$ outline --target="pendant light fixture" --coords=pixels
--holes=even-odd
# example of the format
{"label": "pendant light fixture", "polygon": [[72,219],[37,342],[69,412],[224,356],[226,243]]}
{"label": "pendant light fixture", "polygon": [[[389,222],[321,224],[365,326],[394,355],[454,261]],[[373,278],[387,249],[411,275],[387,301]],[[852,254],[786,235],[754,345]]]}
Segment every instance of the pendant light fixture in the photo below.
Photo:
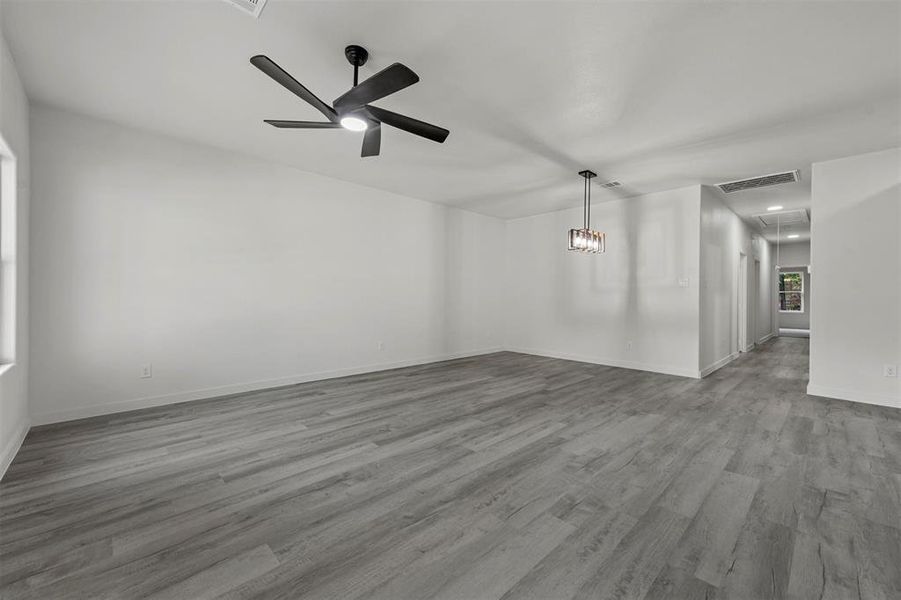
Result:
{"label": "pendant light fixture", "polygon": [[568,249],[572,251],[577,251],[593,253],[601,253],[605,252],[605,234],[601,232],[590,230],[590,179],[598,175],[590,170],[583,170],[578,173],[584,178],[583,203],[583,228],[579,229],[570,229],[568,236]]}
{"label": "pendant light fixture", "polygon": [[781,235],[781,215],[777,214],[777,227],[776,262],[775,268],[778,273],[781,269],[780,263],[781,255],[780,257]]}

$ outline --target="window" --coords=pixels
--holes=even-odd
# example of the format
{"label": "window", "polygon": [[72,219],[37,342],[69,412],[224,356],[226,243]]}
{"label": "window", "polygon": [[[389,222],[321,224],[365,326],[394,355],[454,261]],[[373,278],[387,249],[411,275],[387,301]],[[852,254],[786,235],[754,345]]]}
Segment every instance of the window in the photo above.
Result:
{"label": "window", "polygon": [[15,228],[16,220],[15,204],[17,191],[15,158],[2,138],[0,136],[0,373],[5,372],[14,361],[15,353],[15,276],[16,234]]}
{"label": "window", "polygon": [[780,312],[804,312],[804,272],[783,272],[779,274],[779,308]]}

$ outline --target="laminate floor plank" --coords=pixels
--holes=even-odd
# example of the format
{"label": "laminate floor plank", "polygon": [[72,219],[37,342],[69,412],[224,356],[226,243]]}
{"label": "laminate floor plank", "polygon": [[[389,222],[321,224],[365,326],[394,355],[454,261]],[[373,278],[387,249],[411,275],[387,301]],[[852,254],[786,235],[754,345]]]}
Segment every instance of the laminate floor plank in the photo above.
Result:
{"label": "laminate floor plank", "polygon": [[278,598],[502,600],[781,598],[901,598],[901,410],[806,396],[808,339],[776,338],[700,380],[507,352],[290,386],[33,428],[0,485],[0,595],[3,599]]}

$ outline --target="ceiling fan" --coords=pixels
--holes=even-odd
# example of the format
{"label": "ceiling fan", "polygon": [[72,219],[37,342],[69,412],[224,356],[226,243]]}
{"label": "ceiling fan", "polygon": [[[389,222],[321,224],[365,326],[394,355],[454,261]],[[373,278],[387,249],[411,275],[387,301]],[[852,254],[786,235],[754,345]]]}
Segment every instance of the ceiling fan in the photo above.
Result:
{"label": "ceiling fan", "polygon": [[362,157],[379,155],[381,138],[380,127],[383,123],[442,144],[449,134],[448,130],[416,119],[374,106],[369,103],[385,97],[418,82],[419,78],[412,70],[400,63],[395,63],[358,84],[358,69],[368,60],[368,50],[355,44],[345,47],[345,56],[354,68],[353,87],[334,101],[332,107],[326,104],[264,54],[251,57],[250,62],[274,80],[321,112],[329,120],[325,122],[277,120],[264,120],[277,128],[298,129],[330,129],[343,128],[353,131],[365,131],[361,153]]}

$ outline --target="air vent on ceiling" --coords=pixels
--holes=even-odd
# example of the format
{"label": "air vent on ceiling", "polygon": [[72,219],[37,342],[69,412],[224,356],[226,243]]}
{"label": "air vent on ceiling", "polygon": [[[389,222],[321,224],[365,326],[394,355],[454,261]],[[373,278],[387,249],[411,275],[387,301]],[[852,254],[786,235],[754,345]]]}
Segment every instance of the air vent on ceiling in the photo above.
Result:
{"label": "air vent on ceiling", "polygon": [[613,188],[622,186],[621,182],[617,181],[613,180],[615,181],[611,181],[601,184],[602,189],[603,188]]}
{"label": "air vent on ceiling", "polygon": [[225,0],[240,9],[244,12],[256,18],[258,18],[267,0]]}
{"label": "air vent on ceiling", "polygon": [[769,212],[762,214],[754,215],[761,222],[764,227],[789,227],[795,225],[809,224],[809,215],[807,209],[800,209],[798,210],[793,210],[777,212]]}
{"label": "air vent on ceiling", "polygon": [[758,188],[789,183],[799,182],[799,174],[798,170],[786,172],[770,174],[747,179],[721,183],[716,185],[722,192],[729,193]]}

